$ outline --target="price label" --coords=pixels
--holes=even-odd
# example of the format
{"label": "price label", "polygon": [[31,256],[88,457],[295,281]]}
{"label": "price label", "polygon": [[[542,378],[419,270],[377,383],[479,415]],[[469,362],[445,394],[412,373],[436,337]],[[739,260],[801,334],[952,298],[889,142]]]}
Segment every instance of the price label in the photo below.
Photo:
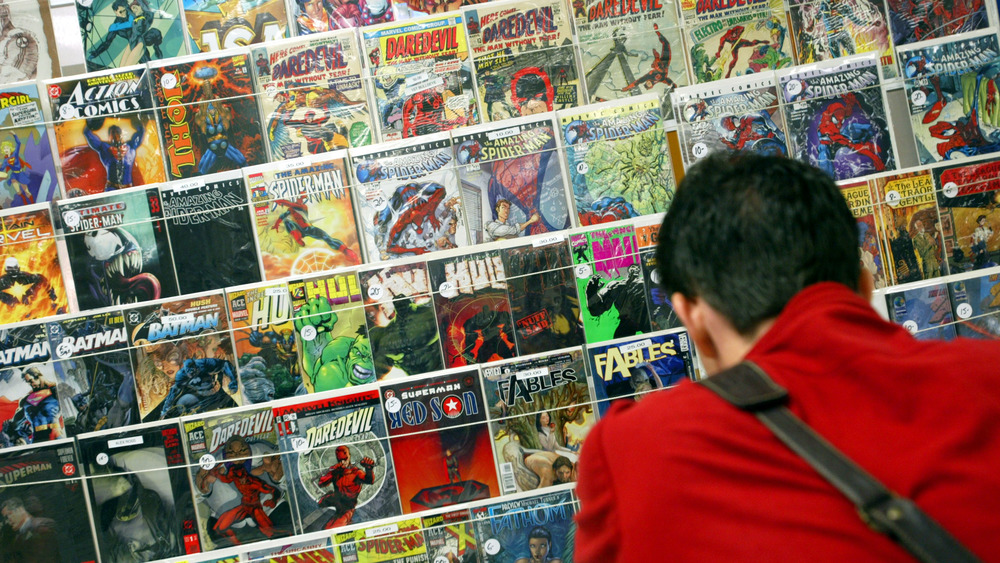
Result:
{"label": "price label", "polygon": [[443,282],[439,287],[439,291],[442,297],[450,299],[454,298],[458,295],[458,291],[456,286],[451,282]]}
{"label": "price label", "polygon": [[585,162],[581,162],[577,164],[576,168],[578,173],[582,175],[586,175],[589,171],[589,165]]}
{"label": "price label", "polygon": [[943,186],[942,193],[947,197],[952,198],[958,196],[958,187],[956,183],[952,182],[948,182]]}
{"label": "price label", "polygon": [[301,329],[300,334],[303,340],[310,342],[315,339],[317,335],[317,331],[315,327],[311,326],[306,326]]}
{"label": "price label", "polygon": [[96,462],[100,465],[106,465],[109,461],[109,456],[105,453],[101,452],[103,453],[99,453],[96,457]]}
{"label": "price label", "polygon": [[575,271],[577,277],[581,279],[590,277],[592,274],[592,268],[587,264],[581,264],[576,266]]}
{"label": "price label", "polygon": [[544,376],[549,373],[549,369],[546,367],[540,367],[527,370],[520,371],[515,374],[516,379],[526,379]]}
{"label": "price label", "polygon": [[619,347],[620,351],[623,353],[627,353],[636,350],[644,349],[649,348],[652,344],[651,338],[635,342],[626,344]]}
{"label": "price label", "polygon": [[369,298],[373,300],[377,300],[381,299],[385,292],[384,288],[380,285],[370,285],[368,289],[368,294]]}
{"label": "price label", "polygon": [[309,443],[307,438],[302,437],[295,437],[291,440],[291,444],[294,451],[301,453],[308,451],[309,447]]}
{"label": "price label", "polygon": [[911,95],[911,99],[914,106],[920,106],[924,105],[927,101],[927,97],[925,93],[920,90],[916,90]]}
{"label": "price label", "polygon": [[161,86],[165,89],[170,89],[174,88],[177,84],[177,80],[176,76],[172,73],[167,73],[162,76],[160,80]]}
{"label": "price label", "polygon": [[286,160],[279,163],[279,168],[285,171],[304,167],[309,164],[309,159],[306,157],[300,157],[302,158],[292,159]]}
{"label": "price label", "polygon": [[78,227],[81,221],[81,218],[78,212],[74,211],[68,211],[63,214],[63,220],[66,225],[71,228],[75,228]]}
{"label": "price label", "polygon": [[901,201],[901,196],[899,192],[895,190],[891,190],[885,193],[885,199],[887,204],[892,207],[898,207]]}
{"label": "price label", "polygon": [[918,326],[916,322],[912,320],[907,320],[902,325],[909,333],[914,334],[918,331]]}
{"label": "price label", "polygon": [[375,209],[379,211],[385,208],[388,204],[388,200],[382,195],[378,195],[368,199],[369,204]]}
{"label": "price label", "polygon": [[67,103],[61,106],[59,112],[61,118],[66,120],[71,119],[75,119],[79,117],[77,109],[72,105]]}
{"label": "price label", "polygon": [[956,312],[957,316],[961,319],[966,319],[970,318],[973,314],[973,309],[971,305],[967,303],[962,303],[956,308]]}
{"label": "price label", "polygon": [[397,413],[401,408],[401,400],[395,397],[391,397],[386,400],[385,405],[387,411],[391,413]]}
{"label": "price label", "polygon": [[801,82],[797,80],[791,80],[786,86],[786,90],[792,97],[801,93],[803,88]]}
{"label": "price label", "polygon": [[484,548],[487,554],[491,555],[495,555],[499,553],[501,546],[499,541],[495,539],[489,539],[484,543]]}
{"label": "price label", "polygon": [[69,358],[73,354],[73,349],[72,345],[68,342],[61,342],[56,348],[56,354],[58,358],[63,359]]}
{"label": "price label", "polygon": [[212,469],[216,466],[216,461],[215,457],[211,454],[205,454],[200,458],[199,463],[200,467],[205,470],[208,471]]}
{"label": "price label", "polygon": [[174,191],[184,191],[196,188],[202,187],[203,185],[202,181],[196,179],[182,182],[175,183],[172,187]]}
{"label": "price label", "polygon": [[388,524],[380,527],[366,529],[365,533],[367,538],[369,538],[388,534],[396,532],[399,530],[398,524]]}
{"label": "price label", "polygon": [[287,287],[270,287],[265,289],[264,294],[267,296],[278,297],[282,297],[288,295],[288,291]]}
{"label": "price label", "polygon": [[707,145],[704,143],[700,142],[694,144],[691,150],[694,157],[700,159],[708,155],[709,151]]}
{"label": "price label", "polygon": [[552,244],[559,243],[563,242],[564,238],[562,234],[557,234],[553,235],[550,235],[533,241],[533,247],[538,248],[536,247],[546,246]]}
{"label": "price label", "polygon": [[278,88],[273,85],[271,85],[266,87],[265,92],[267,97],[273,99],[278,92]]}

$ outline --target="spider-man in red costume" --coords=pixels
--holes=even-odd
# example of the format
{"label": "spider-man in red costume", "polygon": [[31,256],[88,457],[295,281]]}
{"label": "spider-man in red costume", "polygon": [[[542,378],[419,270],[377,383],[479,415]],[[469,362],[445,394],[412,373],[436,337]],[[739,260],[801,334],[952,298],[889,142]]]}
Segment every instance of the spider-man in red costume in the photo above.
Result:
{"label": "spider-man in red costume", "polygon": [[869,158],[878,172],[885,169],[884,162],[878,154],[879,148],[874,139],[878,132],[873,124],[849,120],[857,112],[867,115],[854,93],[847,93],[841,99],[828,104],[820,116],[817,131],[819,138],[817,150],[818,167],[835,177],[833,161],[840,147],[847,147],[856,153]]}
{"label": "spider-man in red costume", "polygon": [[282,199],[275,200],[274,204],[287,208],[279,216],[273,224],[273,229],[277,232],[282,224],[299,246],[305,246],[304,237],[314,238],[325,242],[332,250],[342,252],[352,264],[361,264],[361,259],[355,252],[341,241],[331,236],[321,229],[313,225],[307,218],[308,208],[305,204],[306,196],[302,195],[294,202]]}
{"label": "spider-man in red costume", "polygon": [[415,94],[406,100],[403,106],[403,124],[402,137],[406,138],[438,132],[442,130],[443,116],[443,100],[441,94],[432,90],[427,90]]}
{"label": "spider-man in red costume", "polygon": [[582,225],[594,225],[626,219],[640,216],[634,207],[622,197],[604,197],[592,203],[590,209],[580,212],[579,216]]}
{"label": "spider-man in red costume", "polygon": [[[946,159],[950,159],[954,153],[958,152],[966,156],[971,156],[1000,150],[1000,142],[987,140],[980,129],[978,114],[980,91],[984,76],[980,74],[976,78],[976,85],[972,108],[967,116],[964,116],[953,122],[942,121],[930,126],[929,131],[933,137],[945,140],[937,145],[937,151],[940,156]],[[988,104],[987,110],[992,110],[992,105],[998,94],[997,88],[993,80],[987,80]]]}
{"label": "spider-man in red costume", "polygon": [[720,58],[724,46],[728,43],[732,43],[732,58],[726,72],[725,77],[729,77],[738,60],[738,53],[740,49],[769,43],[765,40],[754,40],[752,41],[740,38],[746,29],[742,26],[737,25],[726,31],[722,38],[720,38],[719,47],[715,56],[716,59]]}
{"label": "spider-man in red costume", "polygon": [[654,24],[654,28],[661,44],[661,51],[653,50],[654,59],[650,71],[638,78],[620,90],[623,92],[629,91],[644,83],[647,90],[659,83],[665,84],[672,89],[676,88],[677,84],[672,80],[668,76],[671,59],[671,51],[670,46],[665,38],[660,32],[657,24]]}
{"label": "spider-man in red costume", "polygon": [[722,133],[720,139],[730,150],[739,151],[751,151],[779,155],[785,155],[785,139],[784,135],[772,120],[769,114],[765,109],[756,114],[750,114],[738,117],[729,115],[723,116],[718,123]]}
{"label": "spider-man in red costume", "polygon": [[[375,215],[373,222],[377,230],[376,239],[380,247],[384,242],[387,253],[400,255],[411,253],[419,255],[428,252],[427,248],[402,246],[400,239],[405,228],[412,225],[418,234],[424,234],[423,224],[426,220],[435,231],[441,227],[435,213],[445,196],[445,188],[440,184],[432,182],[426,184],[410,183],[398,187],[392,196],[388,205]],[[395,221],[391,220],[396,215]]]}

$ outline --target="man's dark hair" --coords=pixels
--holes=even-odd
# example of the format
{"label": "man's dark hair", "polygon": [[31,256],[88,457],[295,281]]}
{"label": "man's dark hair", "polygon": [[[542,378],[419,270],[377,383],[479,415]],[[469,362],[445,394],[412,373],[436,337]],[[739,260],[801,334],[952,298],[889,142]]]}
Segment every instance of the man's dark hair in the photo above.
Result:
{"label": "man's dark hair", "polygon": [[843,196],[828,174],[789,158],[723,152],[710,155],[691,168],[681,183],[661,226],[656,254],[661,283],[668,294],[678,292],[689,298],[701,298],[728,319],[742,336],[749,336],[761,322],[777,316],[793,296],[809,285],[825,281],[839,282],[856,291],[860,273],[857,224]]}
{"label": "man's dark hair", "polygon": [[129,4],[128,0],[115,0],[112,4],[112,11],[116,11],[120,8],[128,9]]}
{"label": "man's dark hair", "polygon": [[573,467],[572,462],[565,456],[558,456],[553,462],[553,472],[564,466],[569,468],[571,471]]}

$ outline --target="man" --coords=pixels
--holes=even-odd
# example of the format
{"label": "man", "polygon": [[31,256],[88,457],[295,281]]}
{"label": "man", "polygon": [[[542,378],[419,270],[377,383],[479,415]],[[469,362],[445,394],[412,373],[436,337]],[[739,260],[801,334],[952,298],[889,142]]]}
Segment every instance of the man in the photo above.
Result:
{"label": "man", "polygon": [[511,202],[506,199],[499,199],[495,205],[496,219],[489,221],[485,224],[484,238],[484,242],[491,242],[499,240],[506,240],[518,237],[523,233],[526,228],[540,220],[540,216],[537,212],[533,212],[526,222],[520,223],[510,218],[510,212]]}
{"label": "man", "polygon": [[13,531],[13,536],[8,538],[9,543],[2,550],[12,561],[16,560],[23,563],[42,563],[60,560],[59,545],[55,521],[49,518],[34,516],[29,512],[21,498],[17,497],[10,497],[0,505],[0,515],[3,523]]}
{"label": "man", "polygon": [[351,523],[363,485],[374,483],[375,477],[374,467],[377,463],[371,457],[363,457],[359,463],[360,467],[351,462],[351,453],[347,446],[341,445],[336,447],[335,454],[338,463],[330,467],[328,471],[321,476],[317,485],[322,488],[332,484],[333,490],[323,495],[318,502],[320,507],[334,509],[334,516],[324,525],[324,529],[330,529]]}
{"label": "man", "polygon": [[916,252],[920,259],[923,275],[923,279],[930,279],[941,276],[941,270],[939,258],[939,247],[935,236],[926,229],[922,220],[918,219],[914,222],[914,228],[916,233],[912,240]]}
{"label": "man", "polygon": [[[1000,368],[988,359],[1000,357],[1000,343],[959,339],[951,343],[917,341],[901,327],[882,320],[869,305],[873,278],[860,267],[856,222],[830,177],[795,160],[753,155],[716,154],[693,166],[683,181],[660,229],[657,265],[662,282],[710,375],[747,360],[755,363],[789,392],[791,411],[892,490],[911,499],[976,554],[996,559],[1000,553],[1000,519],[983,516],[1000,514]],[[577,562],[674,561],[912,561],[904,549],[863,524],[852,503],[751,415],[732,407],[704,386],[684,382],[670,391],[648,395],[642,402],[617,404],[588,435],[581,454],[577,492],[581,501],[575,554]]]}
{"label": "man", "polygon": [[108,129],[108,143],[102,140],[94,133],[95,129],[91,127],[92,123],[88,120],[84,133],[88,146],[97,153],[106,171],[106,192],[133,186],[133,174],[138,150],[142,144],[144,137],[145,129],[140,119],[134,117],[132,125],[136,129],[128,141],[124,140],[122,128],[117,125],[111,125]]}

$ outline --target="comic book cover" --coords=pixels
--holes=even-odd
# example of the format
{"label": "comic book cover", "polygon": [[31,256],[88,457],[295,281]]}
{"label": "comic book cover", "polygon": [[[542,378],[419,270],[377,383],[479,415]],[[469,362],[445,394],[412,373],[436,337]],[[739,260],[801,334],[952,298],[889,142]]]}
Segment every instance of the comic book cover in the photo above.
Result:
{"label": "comic book cover", "polygon": [[454,144],[471,241],[476,244],[564,230],[572,225],[566,197],[564,164],[557,151],[557,133],[550,113],[467,128],[454,135]]}
{"label": "comic book cover", "polygon": [[918,171],[878,177],[871,180],[872,194],[876,200],[876,225],[884,245],[887,282],[892,286],[942,276],[948,272],[945,256],[942,251],[940,225],[933,176],[930,171]]}
{"label": "comic book cover", "polygon": [[[266,162],[267,158],[257,100],[254,90],[248,51],[244,49],[217,55],[200,55],[149,64],[160,115],[160,134],[163,141],[168,179],[180,179],[233,170]],[[226,2],[241,2],[245,0],[226,0]]]}
{"label": "comic book cover", "polygon": [[428,266],[432,288],[437,292],[434,299],[446,367],[458,367],[514,357],[516,352],[504,264],[499,250],[491,250],[429,261]]}
{"label": "comic book cover", "polygon": [[949,286],[952,307],[957,321],[956,330],[958,336],[983,339],[1000,339],[1000,274],[993,273],[951,282]]}
{"label": "comic book cover", "polygon": [[661,115],[661,100],[651,94],[557,113],[557,117],[579,223],[583,225],[592,225],[665,211],[673,197],[675,186],[666,134]]}
{"label": "comic book cover", "polygon": [[247,563],[337,563],[336,551],[329,538],[321,538],[314,540],[294,543],[262,550],[251,550],[245,554]]}
{"label": "comic book cover", "polygon": [[23,323],[3,327],[0,331],[0,448],[39,443],[66,437],[64,420],[59,399],[59,381],[51,362],[50,345],[47,339],[45,323]]}
{"label": "comic book cover", "polygon": [[183,0],[186,25],[192,53],[226,50],[249,45],[273,41],[289,36],[288,17],[285,0]]}
{"label": "comic book cover", "polygon": [[339,267],[361,264],[362,252],[348,178],[346,151],[336,152],[247,168],[244,173],[252,207],[256,235],[265,279],[272,280],[330,270]]}
{"label": "comic book cover", "polygon": [[63,227],[71,271],[66,283],[74,283],[78,307],[82,311],[115,305],[147,301],[177,295],[177,286],[159,192],[156,188],[139,188],[119,192],[57,201],[57,213]]}
{"label": "comic book cover", "polygon": [[191,488],[179,423],[175,421],[143,425],[82,435],[77,438],[80,460],[88,477],[87,484],[101,561],[105,563],[125,563],[135,561],[149,561],[201,552]]}
{"label": "comic book cover", "polygon": [[5,518],[0,526],[0,561],[12,562],[86,563],[96,561],[96,552],[80,467],[72,440],[59,440],[50,443],[0,450],[0,479],[5,485],[0,492],[0,502]]}
{"label": "comic book cover", "polygon": [[796,68],[793,72],[779,72],[779,85],[782,96],[782,108],[787,129],[790,153],[792,157],[819,168],[838,181],[896,169],[892,136],[875,55],[870,55]]}
{"label": "comic book cover", "polygon": [[583,81],[579,75],[576,50],[572,44],[572,18],[565,3],[556,0],[509,0],[468,7],[463,10],[476,79],[478,100],[484,122],[574,107],[584,102]]}
{"label": "comic book cover", "polygon": [[458,563],[479,563],[478,543],[470,511],[465,509],[425,516],[421,520],[428,552],[428,561],[435,563],[443,561],[452,561]]}
{"label": "comic book cover", "polygon": [[41,106],[44,102],[40,98],[37,84],[32,82],[0,85],[0,160],[0,210],[52,200],[59,193],[56,168]]}
{"label": "comic book cover", "polygon": [[297,36],[301,36],[329,32],[340,29],[349,29],[363,27],[405,18],[397,18],[396,13],[396,0],[359,0],[350,2],[336,3],[325,0],[288,0],[289,15]]}
{"label": "comic book cover", "polygon": [[280,448],[296,502],[296,519],[299,531],[306,533],[401,515],[394,468],[387,437],[386,421],[383,416],[377,389],[369,388],[346,394],[275,406],[274,413]]}
{"label": "comic book cover", "polygon": [[368,261],[375,262],[465,246],[470,244],[450,139],[446,132],[441,134],[351,151],[351,165],[356,181],[357,199]]}
{"label": "comic book cover", "polygon": [[0,211],[0,256],[4,261],[4,270],[0,276],[0,324],[43,318],[67,312],[69,307],[67,291],[60,266],[55,233],[48,203],[41,203]]}
{"label": "comic book cover", "polygon": [[52,127],[61,166],[64,194],[69,198],[161,182],[167,179],[163,165],[164,152],[161,144],[147,68],[142,65],[45,82],[55,122]]}
{"label": "comic book cover", "polygon": [[885,288],[888,284],[884,261],[885,253],[883,236],[877,231],[875,207],[872,201],[870,185],[865,181],[860,182],[842,183],[838,185],[857,223],[859,248],[862,266],[872,274],[876,288]]}
{"label": "comic book cover", "polygon": [[407,518],[386,524],[334,534],[334,540],[338,545],[338,563],[425,563],[429,561],[420,518]]}
{"label": "comic book cover", "polygon": [[84,59],[87,70],[91,72],[147,63],[151,61],[181,56],[188,53],[184,32],[181,0],[143,0],[136,2],[125,0],[76,0],[76,12],[81,31]]}
{"label": "comic book cover", "polygon": [[532,490],[576,481],[576,471],[580,448],[586,435],[596,422],[597,418],[586,368],[586,361],[580,348],[571,348],[482,367],[486,399],[497,466],[503,494]]}
{"label": "comic book cover", "polygon": [[629,225],[601,229],[573,235],[570,244],[572,250],[585,334],[588,344],[649,332],[651,328],[640,258],[638,253],[634,227]]}
{"label": "comic book cover", "polygon": [[272,410],[270,406],[243,409],[218,415],[184,419],[183,423],[199,533],[204,551],[294,535],[292,502],[287,487],[286,472],[281,459]]}
{"label": "comic book cover", "polygon": [[573,519],[576,509],[571,490],[563,490],[511,499],[473,508],[472,513],[479,542],[480,560],[484,563],[513,563],[531,561],[535,553],[543,553],[543,560],[573,563],[573,558],[576,528]]}
{"label": "comic book cover", "polygon": [[480,122],[480,112],[472,82],[472,70],[462,14],[452,13],[378,26],[362,32],[363,49],[368,55],[367,74],[379,114],[374,118],[382,142],[437,133]]}
{"label": "comic book cover", "polygon": [[125,309],[125,317],[135,375],[140,414],[145,422],[197,414],[240,405],[243,401],[235,364],[224,295],[220,292],[161,301],[157,303]]}
{"label": "comic book cover", "polygon": [[0,63],[0,83],[5,84],[26,80],[47,79],[60,74],[55,37],[48,3],[19,0],[0,0],[0,20],[4,21],[0,29],[0,40],[5,46],[3,59]]}
{"label": "comic book cover", "polygon": [[259,94],[263,120],[271,162],[300,157],[304,155],[325,153],[334,150],[367,145],[373,141],[372,123],[363,79],[360,47],[353,30],[266,44],[252,49],[256,90]]}
{"label": "comic book cover", "polygon": [[901,325],[917,339],[929,339],[950,340],[956,337],[956,330],[951,302],[947,285],[943,282],[915,288],[887,292],[885,297],[890,320]]}
{"label": "comic book cover", "polygon": [[674,311],[668,295],[660,283],[660,275],[657,267],[656,248],[659,243],[658,235],[662,219],[654,216],[644,221],[637,221],[635,227],[641,265],[646,293],[646,300],[650,319],[651,331],[659,331],[682,327],[682,323]]}
{"label": "comic book cover", "polygon": [[421,261],[387,266],[359,272],[359,277],[376,376],[380,380],[392,379],[436,371],[444,368],[441,344],[429,275],[426,262]]}
{"label": "comic book cover", "polygon": [[957,2],[921,3],[908,0],[886,0],[888,19],[893,44],[898,47],[906,44],[980,30],[989,26],[989,21],[986,2]]}
{"label": "comic book cover", "polygon": [[991,101],[998,77],[1000,52],[996,33],[983,31],[956,38],[946,38],[910,44],[899,48],[898,52],[919,160],[923,164],[996,152],[1000,151],[1000,134],[997,130],[1000,120],[996,106]]}
{"label": "comic book cover", "polygon": [[789,0],[789,13],[799,65],[835,59],[863,53],[872,53],[877,56],[886,78],[896,78],[897,69],[894,57],[894,48],[887,21],[885,4],[880,0]]}
{"label": "comic book cover", "polygon": [[1000,215],[995,211],[1000,201],[1000,161],[991,159],[973,164],[937,167],[932,170],[935,180],[945,256],[947,256],[951,273],[996,266],[1000,260],[1000,236],[996,236],[994,232],[1000,232]]}

